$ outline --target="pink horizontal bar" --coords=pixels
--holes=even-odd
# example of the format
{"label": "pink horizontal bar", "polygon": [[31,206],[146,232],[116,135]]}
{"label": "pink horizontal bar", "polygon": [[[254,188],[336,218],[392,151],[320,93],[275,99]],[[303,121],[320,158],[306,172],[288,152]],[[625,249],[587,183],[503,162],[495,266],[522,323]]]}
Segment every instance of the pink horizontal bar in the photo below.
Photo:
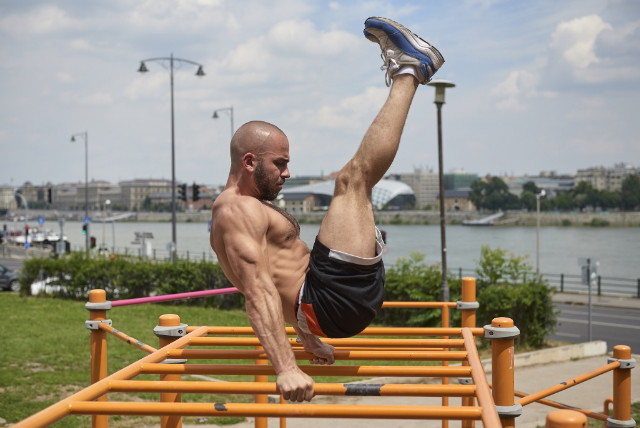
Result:
{"label": "pink horizontal bar", "polygon": [[189,292],[165,295],[158,296],[137,298],[120,300],[111,302],[113,307],[150,303],[193,298],[215,295],[227,294],[239,292],[238,288],[232,287],[226,288]]}

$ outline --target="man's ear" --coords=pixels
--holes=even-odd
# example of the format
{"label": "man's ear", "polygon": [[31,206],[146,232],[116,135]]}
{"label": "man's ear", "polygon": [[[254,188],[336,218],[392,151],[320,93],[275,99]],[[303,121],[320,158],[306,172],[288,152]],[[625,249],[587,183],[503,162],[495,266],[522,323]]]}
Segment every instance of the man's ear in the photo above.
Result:
{"label": "man's ear", "polygon": [[257,164],[257,158],[254,154],[250,153],[246,153],[242,158],[242,165],[243,169],[245,169],[249,171],[254,171]]}

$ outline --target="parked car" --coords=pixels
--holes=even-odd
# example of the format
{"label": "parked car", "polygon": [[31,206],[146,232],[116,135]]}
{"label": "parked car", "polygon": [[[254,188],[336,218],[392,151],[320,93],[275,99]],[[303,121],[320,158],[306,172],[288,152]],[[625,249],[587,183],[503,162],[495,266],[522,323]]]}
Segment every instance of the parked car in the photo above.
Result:
{"label": "parked car", "polygon": [[19,275],[18,273],[0,264],[0,289],[8,291],[14,291],[16,292],[20,290]]}

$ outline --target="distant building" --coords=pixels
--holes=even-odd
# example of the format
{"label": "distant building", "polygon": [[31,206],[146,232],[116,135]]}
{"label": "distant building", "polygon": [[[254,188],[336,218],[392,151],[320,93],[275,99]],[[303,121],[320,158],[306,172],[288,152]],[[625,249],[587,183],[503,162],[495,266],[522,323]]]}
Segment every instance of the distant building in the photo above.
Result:
{"label": "distant building", "polygon": [[[444,199],[445,211],[477,211],[475,206],[469,199],[470,189],[456,189],[454,190],[445,190],[444,195]],[[436,206],[438,210],[440,206],[438,198],[438,200]]]}
{"label": "distant building", "polygon": [[621,190],[623,182],[629,175],[640,174],[640,169],[627,163],[619,163],[610,168],[606,168],[602,166],[578,170],[575,179],[576,185],[581,182],[587,182],[594,188],[598,190],[617,191]]}
{"label": "distant building", "polygon": [[435,207],[436,205],[436,196],[439,190],[439,186],[438,175],[431,170],[423,169],[417,169],[412,173],[389,174],[385,177],[386,179],[399,181],[408,185],[412,190],[415,196],[416,204],[415,208],[422,209],[428,206]]}
{"label": "distant building", "polygon": [[[284,189],[280,193],[281,197],[278,198],[277,203],[283,208],[289,212],[294,213],[302,213],[327,209],[332,199],[335,184],[335,180],[326,180],[318,183]],[[415,196],[411,188],[407,185],[401,182],[384,179],[377,183],[372,192],[372,200],[373,204],[376,209],[413,209],[415,206]]]}
{"label": "distant building", "polygon": [[146,199],[161,194],[169,195],[169,201],[171,197],[172,184],[171,180],[161,179],[136,179],[128,181],[121,181],[119,184],[121,190],[121,194],[119,202],[123,209],[130,210],[141,210]]}
{"label": "distant building", "polygon": [[460,172],[455,172],[447,173],[443,174],[444,178],[444,186],[445,190],[468,189],[472,186],[470,185],[479,178],[478,174],[465,173],[462,171]]}

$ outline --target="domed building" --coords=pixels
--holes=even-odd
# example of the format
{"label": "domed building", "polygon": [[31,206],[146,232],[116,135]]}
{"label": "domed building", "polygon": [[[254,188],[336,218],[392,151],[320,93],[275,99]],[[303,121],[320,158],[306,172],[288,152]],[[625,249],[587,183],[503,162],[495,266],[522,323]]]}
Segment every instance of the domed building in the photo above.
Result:
{"label": "domed building", "polygon": [[[298,213],[327,210],[332,198],[335,184],[335,180],[328,180],[316,183],[298,186],[283,189],[278,197],[277,202],[280,206],[292,213]],[[375,209],[382,210],[395,210],[414,209],[416,204],[416,199],[413,191],[410,186],[399,181],[384,179],[377,183],[372,192],[372,202]]]}

